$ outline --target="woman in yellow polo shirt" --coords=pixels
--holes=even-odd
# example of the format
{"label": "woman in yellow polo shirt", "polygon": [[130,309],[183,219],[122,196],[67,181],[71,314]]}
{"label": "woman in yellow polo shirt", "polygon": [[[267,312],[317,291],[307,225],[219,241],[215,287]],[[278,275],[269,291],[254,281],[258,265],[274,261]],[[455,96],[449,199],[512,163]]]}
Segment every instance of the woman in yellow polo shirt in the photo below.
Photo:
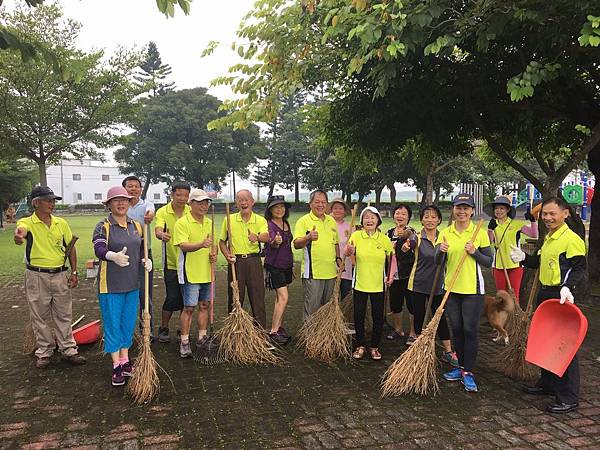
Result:
{"label": "woman in yellow polo shirt", "polygon": [[[539,279],[541,286],[537,298],[538,305],[546,300],[558,298],[561,304],[565,302],[574,303],[573,294],[586,273],[586,248],[584,240],[575,232],[570,229],[566,222],[571,214],[569,206],[563,198],[551,197],[544,201],[542,205],[542,219],[548,231],[541,249],[534,255],[526,255],[518,246],[513,246],[510,256],[513,262],[520,263],[529,268],[539,268]],[[580,378],[578,360],[576,354],[562,377],[556,375],[542,368],[540,380],[533,386],[525,386],[524,391],[529,394],[536,395],[555,395],[556,401],[548,406],[547,411],[556,414],[567,413],[573,411],[578,407]]]}
{"label": "woman in yellow polo shirt", "polygon": [[479,320],[484,308],[484,282],[480,266],[491,267],[493,258],[489,238],[485,232],[479,232],[474,242],[471,239],[476,227],[471,220],[475,205],[473,197],[469,194],[461,193],[453,198],[453,216],[455,220],[453,224],[440,232],[436,241],[436,250],[435,259],[437,264],[445,263],[445,275],[444,284],[447,286],[466,250],[468,256],[453,286],[446,305],[446,310],[451,325],[453,342],[460,366],[442,375],[449,381],[462,381],[467,392],[477,392],[477,387],[472,371],[475,365],[478,349],[478,334]]}
{"label": "woman in yellow polo shirt", "polygon": [[345,251],[346,256],[353,256],[354,268],[354,291],[353,295],[354,309],[354,321],[356,333],[356,348],[352,356],[356,359],[364,358],[365,350],[365,328],[364,324],[368,299],[370,298],[373,322],[370,351],[371,356],[373,360],[380,360],[382,356],[379,350],[384,320],[384,284],[386,261],[386,257],[392,255],[393,247],[390,239],[378,229],[382,222],[381,216],[376,208],[368,206],[361,212],[360,221],[363,228],[353,233],[350,238]]}
{"label": "woman in yellow polo shirt", "polygon": [[493,202],[485,206],[485,213],[492,217],[488,225],[488,233],[491,241],[496,249],[493,267],[493,272],[496,288],[498,290],[507,290],[507,282],[504,270],[505,268],[517,301],[520,299],[520,287],[523,274],[523,268],[517,263],[513,263],[510,257],[510,250],[512,246],[519,244],[521,234],[524,234],[532,238],[537,239],[538,235],[538,230],[536,220],[528,211],[525,216],[530,222],[530,225],[526,225],[524,221],[515,219],[516,211],[506,196],[497,196]]}

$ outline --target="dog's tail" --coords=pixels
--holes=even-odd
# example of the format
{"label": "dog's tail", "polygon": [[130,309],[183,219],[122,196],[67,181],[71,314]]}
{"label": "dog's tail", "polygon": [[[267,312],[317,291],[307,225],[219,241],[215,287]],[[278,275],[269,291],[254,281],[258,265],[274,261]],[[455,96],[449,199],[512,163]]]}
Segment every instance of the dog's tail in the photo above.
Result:
{"label": "dog's tail", "polygon": [[494,303],[499,310],[503,310],[507,312],[513,312],[515,306],[513,297],[505,290],[498,290],[496,294]]}

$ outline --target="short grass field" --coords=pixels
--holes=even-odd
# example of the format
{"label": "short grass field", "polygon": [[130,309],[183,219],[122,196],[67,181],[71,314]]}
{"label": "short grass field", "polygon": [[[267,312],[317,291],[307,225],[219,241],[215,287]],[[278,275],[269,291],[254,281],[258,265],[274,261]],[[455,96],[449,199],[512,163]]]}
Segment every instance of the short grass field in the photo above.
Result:
{"label": "short grass field", "polygon": [[[79,271],[84,271],[85,261],[94,258],[93,249],[91,242],[92,234],[96,224],[106,216],[102,215],[65,215],[64,217],[68,222],[74,234],[79,237],[77,247]],[[13,243],[14,224],[8,224],[5,230],[0,232],[0,255],[2,255],[0,267],[0,278],[15,277],[22,277],[23,265],[24,245],[18,246]],[[152,242],[152,247],[155,263],[160,260],[162,252],[160,241],[154,238]],[[218,234],[225,217],[224,213],[215,215],[216,223],[216,230]],[[385,218],[381,229],[386,230],[394,225],[391,218]],[[289,220],[292,228],[302,213],[292,213]],[[410,225],[417,229],[421,229],[421,224],[413,218]],[[300,260],[302,251],[295,251],[296,259]],[[226,264],[221,254],[219,264]]]}

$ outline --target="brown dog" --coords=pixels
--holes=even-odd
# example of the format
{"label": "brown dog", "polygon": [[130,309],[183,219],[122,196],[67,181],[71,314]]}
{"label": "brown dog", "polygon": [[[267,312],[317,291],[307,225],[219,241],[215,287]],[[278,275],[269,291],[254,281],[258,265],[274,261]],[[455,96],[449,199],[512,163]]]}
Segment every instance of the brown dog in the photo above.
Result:
{"label": "brown dog", "polygon": [[492,341],[497,342],[502,336],[506,346],[509,342],[508,334],[505,328],[509,315],[513,313],[515,305],[512,296],[506,291],[502,290],[498,290],[495,296],[485,296],[486,314],[488,320],[491,326],[497,331],[497,335]]}

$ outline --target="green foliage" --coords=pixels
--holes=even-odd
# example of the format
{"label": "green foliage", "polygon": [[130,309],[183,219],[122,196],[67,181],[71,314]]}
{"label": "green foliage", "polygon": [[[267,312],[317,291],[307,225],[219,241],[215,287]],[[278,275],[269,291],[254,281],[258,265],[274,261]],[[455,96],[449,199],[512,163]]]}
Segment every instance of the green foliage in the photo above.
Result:
{"label": "green foliage", "polygon": [[5,15],[6,23],[21,36],[26,36],[34,39],[57,56],[62,66],[76,77],[58,77],[45,62],[36,58],[25,62],[14,52],[0,52],[0,101],[5,111],[0,117],[0,148],[7,153],[30,159],[38,164],[41,184],[46,184],[45,166],[65,156],[76,158],[100,157],[96,149],[114,146],[121,128],[135,112],[134,97],[140,93],[129,80],[135,67],[138,63],[137,55],[123,49],[107,59],[102,52],[86,53],[74,48],[80,25],[64,18],[58,6],[49,5],[26,11],[17,9],[14,13]]}
{"label": "green foliage", "polygon": [[580,36],[578,40],[581,46],[586,47],[584,46],[598,47],[600,44],[600,17],[589,15],[587,17],[587,22],[583,26],[580,32]]}
{"label": "green foliage", "polygon": [[175,179],[184,179],[200,187],[211,182],[219,186],[230,171],[234,170],[242,176],[248,176],[248,168],[262,152],[258,128],[254,126],[244,130],[233,130],[229,128],[212,131],[207,130],[208,122],[218,117],[219,100],[207,94],[205,88],[196,88],[187,90],[173,91],[158,96],[145,99],[133,125],[135,132],[123,138],[121,147],[115,151],[115,157],[123,173],[133,173],[145,179],[147,184],[162,181],[169,182]]}
{"label": "green foliage", "polygon": [[37,172],[35,167],[31,162],[21,159],[7,158],[5,159],[0,159],[0,208],[5,209],[12,203],[17,202],[26,197],[32,187],[37,181]]}

